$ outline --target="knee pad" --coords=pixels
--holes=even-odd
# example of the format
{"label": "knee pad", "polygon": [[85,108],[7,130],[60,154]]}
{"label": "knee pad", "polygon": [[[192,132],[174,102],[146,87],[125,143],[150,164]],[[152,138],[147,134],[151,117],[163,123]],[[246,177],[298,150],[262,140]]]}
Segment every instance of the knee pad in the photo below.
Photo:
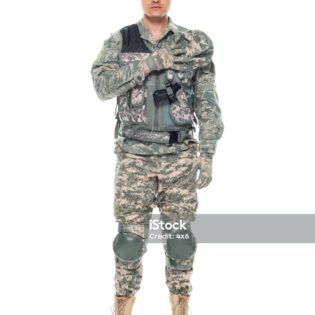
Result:
{"label": "knee pad", "polygon": [[113,242],[113,248],[116,258],[123,262],[134,262],[140,259],[146,250],[145,245],[145,240],[140,236],[134,233],[125,231],[120,224],[119,228],[119,232],[116,236]]}
{"label": "knee pad", "polygon": [[192,268],[195,254],[197,246],[196,240],[191,230],[184,230],[186,231],[181,231],[170,234],[165,243],[164,246],[166,257],[166,261],[168,266],[174,269],[181,270],[188,270]]}

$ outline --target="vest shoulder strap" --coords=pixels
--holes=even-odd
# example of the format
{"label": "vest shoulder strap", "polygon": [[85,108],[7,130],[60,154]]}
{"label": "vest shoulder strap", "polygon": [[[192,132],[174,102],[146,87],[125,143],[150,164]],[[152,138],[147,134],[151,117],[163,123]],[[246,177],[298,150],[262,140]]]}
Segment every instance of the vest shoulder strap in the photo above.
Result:
{"label": "vest shoulder strap", "polygon": [[129,52],[150,52],[149,48],[146,46],[143,40],[140,35],[139,29],[137,24],[133,24],[126,26],[121,29],[120,30],[122,37],[122,46],[121,51],[122,53]]}

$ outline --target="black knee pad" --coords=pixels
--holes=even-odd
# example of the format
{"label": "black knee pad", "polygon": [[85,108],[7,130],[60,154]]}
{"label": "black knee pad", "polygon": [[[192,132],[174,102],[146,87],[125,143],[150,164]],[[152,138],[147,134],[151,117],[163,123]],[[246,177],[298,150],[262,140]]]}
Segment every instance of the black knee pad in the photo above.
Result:
{"label": "black knee pad", "polygon": [[134,262],[140,259],[143,255],[146,250],[145,241],[142,237],[134,233],[130,232],[126,229],[124,227],[121,223],[119,226],[119,232],[116,236],[113,242],[113,248],[116,258],[123,262],[127,263],[130,262]]}
{"label": "black knee pad", "polygon": [[194,258],[197,246],[196,240],[191,230],[181,230],[181,231],[169,234],[169,237],[166,238],[166,242],[164,246],[166,257],[167,265],[172,268],[180,270],[188,270],[192,268]]}

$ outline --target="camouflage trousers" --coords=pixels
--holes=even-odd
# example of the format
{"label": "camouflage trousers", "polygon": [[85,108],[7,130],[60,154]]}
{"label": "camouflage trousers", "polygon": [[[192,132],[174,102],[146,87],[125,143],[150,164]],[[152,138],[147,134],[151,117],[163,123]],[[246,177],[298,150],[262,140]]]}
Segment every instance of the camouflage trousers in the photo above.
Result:
{"label": "camouflage trousers", "polygon": [[[116,221],[128,227],[128,231],[141,236],[147,241],[147,236],[145,226],[148,226],[154,208],[158,207],[160,214],[160,219],[164,221],[171,221],[180,220],[190,222],[194,220],[198,204],[197,193],[194,181],[187,179],[197,154],[197,144],[190,144],[189,149],[175,154],[155,155],[138,155],[125,152],[116,144],[115,151],[117,157],[115,179],[114,213]],[[115,284],[116,294],[121,295],[135,294],[139,289],[143,274],[142,258],[136,261],[127,263],[115,260]],[[192,267],[186,270],[178,270],[165,264],[166,285],[171,293],[178,294],[188,294],[192,289],[190,279],[193,271]],[[192,266],[194,258],[190,258],[191,261],[180,262]]]}

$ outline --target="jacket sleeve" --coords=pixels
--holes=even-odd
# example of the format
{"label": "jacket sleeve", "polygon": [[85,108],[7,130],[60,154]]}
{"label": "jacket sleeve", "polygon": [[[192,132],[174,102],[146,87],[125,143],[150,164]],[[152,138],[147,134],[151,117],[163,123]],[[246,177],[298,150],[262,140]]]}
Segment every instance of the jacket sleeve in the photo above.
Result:
{"label": "jacket sleeve", "polygon": [[122,39],[120,31],[115,31],[109,38],[105,40],[102,48],[92,66],[91,72],[94,86],[98,97],[102,100],[107,100],[120,95],[126,92],[138,84],[140,84],[144,81],[145,77],[143,65],[143,61],[141,60],[135,61],[123,66],[120,66],[119,59],[119,55],[122,44]]}
{"label": "jacket sleeve", "polygon": [[221,137],[223,133],[224,127],[221,116],[221,111],[219,107],[219,102],[215,82],[215,67],[212,59],[209,65],[197,69],[195,91],[195,110],[199,126],[199,150],[201,154],[208,154],[212,156],[215,152],[217,142]]}

